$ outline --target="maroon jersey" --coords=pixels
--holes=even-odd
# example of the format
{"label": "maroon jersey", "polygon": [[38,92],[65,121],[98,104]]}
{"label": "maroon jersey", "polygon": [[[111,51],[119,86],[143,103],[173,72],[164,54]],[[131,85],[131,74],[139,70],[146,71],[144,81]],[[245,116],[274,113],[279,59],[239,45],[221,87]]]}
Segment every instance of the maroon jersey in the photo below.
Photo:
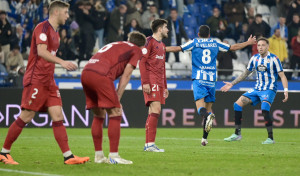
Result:
{"label": "maroon jersey", "polygon": [[90,70],[96,72],[101,75],[106,76],[113,80],[117,79],[117,78],[123,74],[125,68],[128,63],[135,67],[136,67],[138,61],[141,59],[142,55],[141,49],[137,46],[129,42],[116,42],[108,44],[103,47],[90,59],[88,63],[85,67],[84,70]]}
{"label": "maroon jersey", "polygon": [[147,41],[145,45],[145,48],[142,49],[144,55],[143,56],[141,60],[139,65],[141,76],[141,80],[142,84],[156,84],[161,87],[166,88],[167,88],[165,70],[165,46],[163,42],[159,41],[158,41],[151,36],[147,37]]}
{"label": "maroon jersey", "polygon": [[23,81],[23,85],[26,86],[30,84],[41,84],[47,86],[55,84],[54,79],[54,74],[55,64],[51,62],[46,61],[45,59],[39,56],[38,57],[37,49],[37,45],[40,44],[45,44],[47,45],[47,49],[52,55],[56,55],[56,53],[59,47],[59,44],[60,40],[58,32],[54,30],[48,20],[45,21],[40,23],[39,23],[34,30],[32,35],[32,39],[31,43],[30,52],[28,59],[28,63],[26,71],[24,77]]}

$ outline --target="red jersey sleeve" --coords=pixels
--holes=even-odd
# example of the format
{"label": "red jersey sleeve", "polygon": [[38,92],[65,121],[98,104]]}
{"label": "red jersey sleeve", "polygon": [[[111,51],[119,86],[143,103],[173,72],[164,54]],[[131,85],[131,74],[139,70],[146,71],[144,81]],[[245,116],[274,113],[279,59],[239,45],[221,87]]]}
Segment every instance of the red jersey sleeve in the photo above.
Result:
{"label": "red jersey sleeve", "polygon": [[145,84],[150,84],[150,80],[149,76],[150,78],[149,72],[146,68],[147,60],[149,56],[151,49],[152,45],[151,42],[148,42],[145,47],[145,48],[142,49],[142,58],[139,64],[140,71],[141,77],[141,81],[142,85]]}
{"label": "red jersey sleeve", "polygon": [[136,68],[138,62],[141,58],[142,57],[142,53],[140,49],[139,48],[135,48],[137,49],[132,50],[132,55],[129,61],[129,65],[130,64]]}
{"label": "red jersey sleeve", "polygon": [[48,40],[49,42],[48,36],[49,38],[48,34],[47,29],[45,25],[38,25],[35,30],[34,29],[35,35],[36,45],[41,44],[46,44],[48,47]]}

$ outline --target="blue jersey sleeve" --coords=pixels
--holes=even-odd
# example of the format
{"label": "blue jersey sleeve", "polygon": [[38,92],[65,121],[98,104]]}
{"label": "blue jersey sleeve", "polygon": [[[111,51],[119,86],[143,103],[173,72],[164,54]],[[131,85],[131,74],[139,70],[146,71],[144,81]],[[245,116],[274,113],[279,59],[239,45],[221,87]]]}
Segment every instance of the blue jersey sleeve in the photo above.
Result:
{"label": "blue jersey sleeve", "polygon": [[276,70],[277,73],[280,72],[284,71],[283,70],[282,64],[281,63],[278,57],[277,56],[275,60],[274,58],[274,63]]}
{"label": "blue jersey sleeve", "polygon": [[220,51],[226,52],[230,49],[230,45],[222,42],[218,42],[217,40],[217,45]]}
{"label": "blue jersey sleeve", "polygon": [[195,44],[194,40],[195,42],[195,40],[196,39],[193,40],[188,42],[180,46],[182,49],[182,51],[187,51],[185,50],[190,51],[194,48]]}
{"label": "blue jersey sleeve", "polygon": [[249,71],[253,71],[254,67],[255,56],[256,55],[252,56],[248,64],[247,68]]}

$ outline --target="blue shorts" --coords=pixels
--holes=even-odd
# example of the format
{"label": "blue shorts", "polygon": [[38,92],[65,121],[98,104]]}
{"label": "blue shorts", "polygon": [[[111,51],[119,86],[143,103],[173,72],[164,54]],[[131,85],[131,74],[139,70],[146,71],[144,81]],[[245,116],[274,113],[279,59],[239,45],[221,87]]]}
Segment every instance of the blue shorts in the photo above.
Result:
{"label": "blue shorts", "polygon": [[193,86],[194,100],[196,101],[201,99],[204,98],[204,101],[208,103],[211,102],[215,102],[215,82],[206,81],[200,80],[195,80],[197,79],[193,80]]}
{"label": "blue shorts", "polygon": [[276,95],[276,91],[272,90],[259,91],[254,89],[252,89],[242,95],[250,99],[251,99],[252,103],[253,107],[254,106],[261,102],[266,101],[270,103],[271,104],[272,104]]}

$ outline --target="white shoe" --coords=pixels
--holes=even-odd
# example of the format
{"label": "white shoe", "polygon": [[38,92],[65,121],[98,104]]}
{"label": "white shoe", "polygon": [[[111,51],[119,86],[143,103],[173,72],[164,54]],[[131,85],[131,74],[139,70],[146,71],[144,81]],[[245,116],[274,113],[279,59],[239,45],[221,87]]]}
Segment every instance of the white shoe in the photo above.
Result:
{"label": "white shoe", "polygon": [[202,138],[201,143],[202,146],[206,146],[208,143],[207,139]]}
{"label": "white shoe", "polygon": [[103,155],[99,155],[95,154],[95,163],[108,163],[108,159]]}
{"label": "white shoe", "polygon": [[147,146],[144,147],[144,151],[153,152],[162,152],[166,151],[163,149],[159,149],[154,143],[153,145]]}
{"label": "white shoe", "polygon": [[110,156],[109,154],[108,159],[109,157],[108,162],[110,164],[133,164],[133,162],[129,160],[126,160],[120,157],[119,155],[115,156]]}
{"label": "white shoe", "polygon": [[212,112],[207,118],[205,126],[205,130],[207,133],[212,129],[213,121],[215,118],[215,116]]}

